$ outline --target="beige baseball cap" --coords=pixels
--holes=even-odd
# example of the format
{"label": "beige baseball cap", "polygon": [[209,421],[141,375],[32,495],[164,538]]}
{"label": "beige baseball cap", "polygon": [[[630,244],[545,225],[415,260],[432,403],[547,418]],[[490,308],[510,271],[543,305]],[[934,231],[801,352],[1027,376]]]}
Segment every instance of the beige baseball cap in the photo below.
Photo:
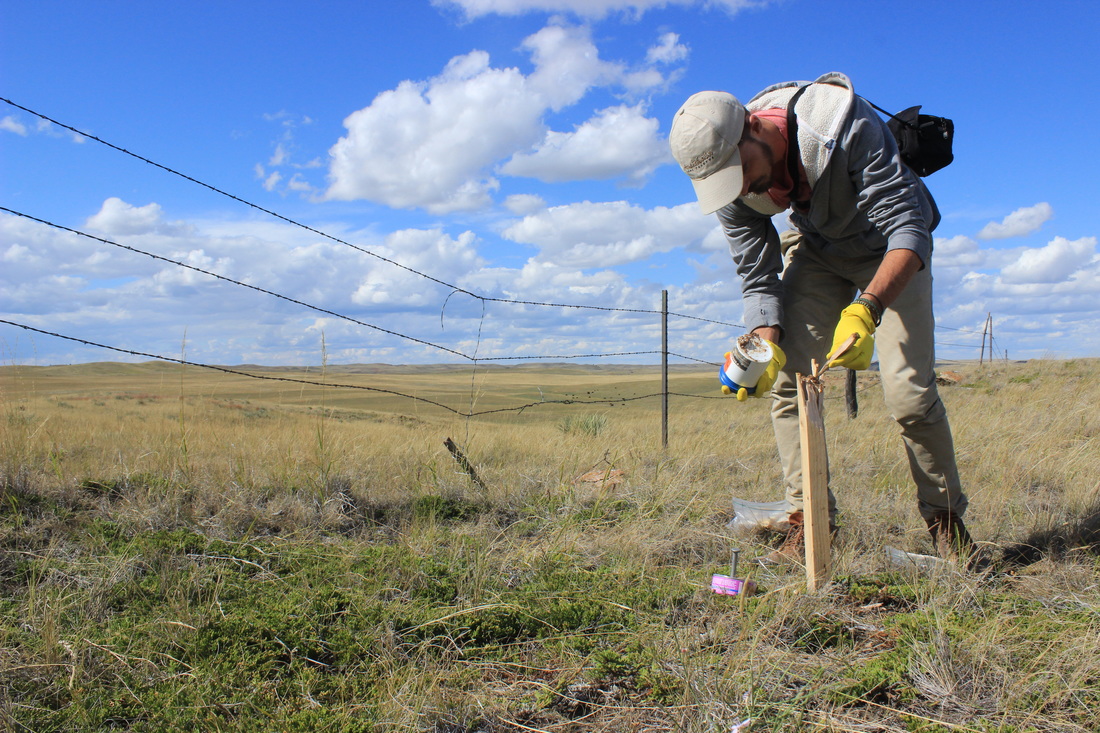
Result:
{"label": "beige baseball cap", "polygon": [[710,214],[740,197],[743,182],[742,163],[738,148],[746,115],[746,109],[733,95],[724,92],[702,91],[690,96],[676,114],[672,124],[669,140],[672,153],[683,170],[691,179],[703,213]]}

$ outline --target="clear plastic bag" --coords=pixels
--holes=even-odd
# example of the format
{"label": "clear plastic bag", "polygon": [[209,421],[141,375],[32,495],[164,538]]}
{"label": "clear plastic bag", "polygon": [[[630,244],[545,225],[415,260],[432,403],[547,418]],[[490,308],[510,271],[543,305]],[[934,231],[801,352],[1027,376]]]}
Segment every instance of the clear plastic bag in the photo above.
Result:
{"label": "clear plastic bag", "polygon": [[925,570],[933,570],[939,568],[950,567],[949,563],[938,557],[908,552],[889,546],[884,547],[888,565],[898,568]]}
{"label": "clear plastic bag", "polygon": [[776,532],[785,532],[789,527],[786,499],[773,502],[750,502],[735,497],[732,502],[734,513],[733,519],[727,524],[727,528],[734,532],[747,534],[759,530],[764,530]]}

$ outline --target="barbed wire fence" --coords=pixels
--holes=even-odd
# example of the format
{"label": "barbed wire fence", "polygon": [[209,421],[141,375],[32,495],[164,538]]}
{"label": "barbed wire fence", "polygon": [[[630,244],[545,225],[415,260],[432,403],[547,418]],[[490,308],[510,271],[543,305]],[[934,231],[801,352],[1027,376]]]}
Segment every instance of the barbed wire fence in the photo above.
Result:
{"label": "barbed wire fence", "polygon": [[[432,405],[467,420],[492,414],[523,411],[543,405],[606,405],[660,398],[663,406],[662,439],[667,446],[668,398],[722,399],[716,386],[711,394],[680,393],[668,391],[668,357],[717,368],[722,365],[715,361],[670,350],[668,346],[668,321],[670,317],[720,326],[736,332],[744,329],[744,325],[667,310],[667,291],[663,292],[661,309],[629,308],[499,297],[474,292],[256,204],[198,179],[26,107],[1,96],[0,101],[54,125],[278,220],[355,251],[446,289],[448,293],[442,307],[456,293],[469,297],[482,304],[473,353],[423,339],[222,274],[103,237],[52,222],[46,219],[0,205],[0,212],[104,245],[117,248],[178,268],[193,272],[361,327],[468,362],[476,369],[479,363],[533,361],[539,362],[648,356],[660,356],[662,369],[661,390],[646,394],[606,399],[542,399],[506,407],[477,410],[471,393],[470,409],[461,409],[437,400],[379,387],[254,373],[245,370],[168,356],[97,341],[8,319],[0,319],[0,323],[27,331],[121,354],[212,370],[255,379],[379,393]],[[660,349],[590,353],[565,353],[526,355],[478,356],[477,352],[485,322],[486,303],[542,308],[587,310],[606,313],[661,317],[662,344]],[[937,326],[957,333],[955,338],[980,335],[982,354],[986,344],[984,332]],[[937,346],[978,350],[979,344],[939,342]],[[992,359],[994,341],[990,332],[989,346]]]}

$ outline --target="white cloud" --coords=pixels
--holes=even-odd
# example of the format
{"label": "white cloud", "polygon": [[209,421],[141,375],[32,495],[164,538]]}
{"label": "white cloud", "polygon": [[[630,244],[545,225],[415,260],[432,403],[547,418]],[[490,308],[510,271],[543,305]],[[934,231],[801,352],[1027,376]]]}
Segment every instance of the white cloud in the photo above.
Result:
{"label": "white cloud", "polygon": [[283,143],[279,142],[276,146],[275,150],[268,162],[267,165],[273,167],[283,165],[287,162],[289,155]]}
{"label": "white cloud", "polygon": [[161,222],[162,208],[154,202],[138,208],[129,204],[114,196],[105,200],[99,212],[88,218],[85,225],[90,229],[114,236],[153,233]]}
{"label": "white cloud", "polygon": [[[294,115],[284,109],[274,113],[266,113],[262,115],[264,120],[278,125],[280,130],[278,136],[273,142],[273,151],[266,162],[255,164],[256,177],[267,192],[276,191],[282,186],[282,194],[288,191],[305,194],[312,194],[318,188],[296,172],[291,175],[288,171],[299,171],[322,167],[323,163],[318,157],[301,164],[294,159],[298,146],[295,141],[295,133],[299,127],[312,125],[314,121],[311,117]],[[266,173],[267,168],[284,170]]]}
{"label": "white cloud", "polygon": [[587,296],[605,296],[611,286],[627,287],[627,283],[621,275],[609,270],[586,274],[570,266],[555,262],[537,261],[528,261],[519,272],[512,285],[519,293],[536,293],[540,295],[548,295],[553,294],[557,297],[572,296],[583,302],[587,300]]}
{"label": "white cloud", "polygon": [[453,7],[462,11],[466,18],[472,19],[491,14],[514,16],[532,12],[549,13],[572,13],[581,17],[597,19],[616,12],[640,15],[651,9],[657,9],[671,5],[717,7],[733,13],[745,8],[762,6],[766,0],[432,0],[434,5],[442,7]]}
{"label": "white cloud", "polygon": [[1071,241],[1061,237],[1056,237],[1042,248],[1022,250],[1018,259],[1002,269],[1002,278],[1005,283],[1016,284],[1049,284],[1067,281],[1076,273],[1096,264],[1093,262],[1097,240],[1094,236]]}
{"label": "white cloud", "polygon": [[1000,222],[988,222],[976,236],[980,239],[999,239],[1025,236],[1036,231],[1053,216],[1053,210],[1049,203],[1042,202],[1033,206],[1017,209]]}
{"label": "white cloud", "polygon": [[533,259],[572,268],[610,267],[643,260],[655,254],[681,247],[688,251],[705,251],[702,242],[714,228],[713,219],[699,215],[697,204],[686,204],[673,208],[659,207],[649,210],[622,201],[606,203],[585,202],[554,207],[527,217],[505,229],[502,236],[513,241],[538,247],[539,252]]}
{"label": "white cloud", "polygon": [[15,118],[14,116],[9,115],[0,119],[0,130],[11,132],[25,137],[28,133],[26,126]]}
{"label": "white cloud", "polygon": [[277,171],[274,171],[264,179],[263,188],[267,191],[273,191],[282,179],[283,178],[282,174]]}
{"label": "white cloud", "polygon": [[31,252],[29,248],[20,244],[12,244],[0,254],[0,261],[11,263],[17,263],[29,260],[31,256]]}
{"label": "white cloud", "polygon": [[536,68],[529,78],[530,89],[544,100],[551,109],[557,110],[577,102],[591,87],[606,85],[618,79],[623,73],[623,65],[600,60],[598,50],[590,38],[590,32],[587,28],[556,25],[549,25],[524,40],[522,47],[530,52]]}
{"label": "white cloud", "polygon": [[[429,273],[434,277],[456,283],[485,264],[476,250],[476,236],[468,231],[454,238],[435,228],[435,230],[402,230],[387,236],[384,246],[373,248],[376,253],[400,263],[413,270]],[[439,292],[425,286],[425,279],[411,271],[390,266],[374,268],[360,280],[350,299],[355,303],[413,308],[439,304]]]}
{"label": "white cloud", "polygon": [[681,61],[687,58],[689,51],[687,46],[679,42],[679,35],[672,32],[666,32],[658,39],[658,43],[647,51],[647,62],[668,64]]}
{"label": "white cloud", "polygon": [[489,204],[489,193],[498,186],[484,171],[493,162],[536,141],[540,135],[543,102],[531,92],[518,69],[490,69],[488,55],[481,51],[452,59],[444,73],[425,84],[403,81],[396,89],[379,94],[369,106],[350,115],[344,123],[348,133],[330,149],[330,185],[326,197],[341,200],[370,199],[398,208],[424,207],[435,213],[476,209]]}
{"label": "white cloud", "polygon": [[504,202],[504,207],[514,214],[521,216],[532,214],[546,207],[546,201],[539,196],[531,194],[516,194],[507,197]]}
{"label": "white cloud", "polygon": [[621,106],[601,110],[596,116],[580,125],[571,133],[549,131],[533,153],[516,155],[500,169],[503,174],[532,177],[547,182],[556,182],[587,179],[608,179],[622,177],[633,183],[640,183],[660,165],[670,160],[667,144],[660,134],[658,120],[645,116],[643,105]]}
{"label": "white cloud", "polygon": [[300,174],[295,173],[287,183],[287,188],[292,191],[303,193],[310,193],[315,190],[314,186],[307,181]]}
{"label": "white cloud", "polygon": [[933,266],[937,268],[981,267],[986,259],[986,253],[982,250],[977,242],[970,238],[962,235],[949,238],[935,238],[932,259]]}
{"label": "white cloud", "polygon": [[668,83],[664,75],[647,69],[631,70],[622,64],[602,61],[587,28],[553,24],[526,38],[521,47],[530,53],[535,70],[528,76],[515,68],[493,68],[487,53],[478,50],[452,59],[441,74],[424,82],[404,81],[395,88],[377,95],[370,105],[349,115],[344,122],[347,133],[330,150],[328,199],[344,200],[369,199],[396,208],[424,208],[435,214],[486,208],[499,185],[492,167],[512,159],[496,172],[559,181],[622,176],[630,181],[639,182],[668,157],[655,120],[645,118],[642,105],[607,108],[566,134],[546,130],[545,115],[575,104],[593,88],[617,86],[635,93]]}
{"label": "white cloud", "polygon": [[[987,313],[993,315],[999,350],[1007,349],[1017,358],[1049,356],[1052,352],[1091,353],[1091,344],[1096,343],[1094,323],[1099,316],[1096,294],[1100,289],[1100,257],[1095,236],[1073,240],[1056,236],[1041,248],[1026,247],[982,249],[968,237],[955,237],[937,241],[933,262],[937,267],[936,308],[939,325],[962,330],[939,336],[950,344],[945,353],[955,356],[977,357],[980,339]],[[945,255],[946,267],[936,262]]]}
{"label": "white cloud", "polygon": [[622,84],[628,91],[630,97],[637,98],[649,92],[656,90],[662,90],[668,86],[671,80],[681,77],[679,70],[668,78],[653,67],[629,72],[622,77]]}

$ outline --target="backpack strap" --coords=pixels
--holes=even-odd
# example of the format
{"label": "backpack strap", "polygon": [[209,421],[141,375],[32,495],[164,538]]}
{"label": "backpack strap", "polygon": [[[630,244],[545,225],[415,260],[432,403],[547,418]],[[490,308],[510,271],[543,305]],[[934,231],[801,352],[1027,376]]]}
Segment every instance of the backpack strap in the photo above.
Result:
{"label": "backpack strap", "polygon": [[810,87],[809,83],[800,87],[791,98],[787,107],[787,158],[788,170],[792,183],[789,197],[793,204],[796,200],[796,195],[799,189],[801,176],[799,171],[800,153],[797,134],[797,118],[795,112],[795,105],[803,93]]}
{"label": "backpack strap", "polygon": [[864,97],[859,97],[862,99],[873,108],[879,112],[885,115],[889,118],[904,126],[914,130],[918,129],[917,126],[905,120],[900,118],[894,114],[888,112],[884,109],[876,105],[872,102]]}

